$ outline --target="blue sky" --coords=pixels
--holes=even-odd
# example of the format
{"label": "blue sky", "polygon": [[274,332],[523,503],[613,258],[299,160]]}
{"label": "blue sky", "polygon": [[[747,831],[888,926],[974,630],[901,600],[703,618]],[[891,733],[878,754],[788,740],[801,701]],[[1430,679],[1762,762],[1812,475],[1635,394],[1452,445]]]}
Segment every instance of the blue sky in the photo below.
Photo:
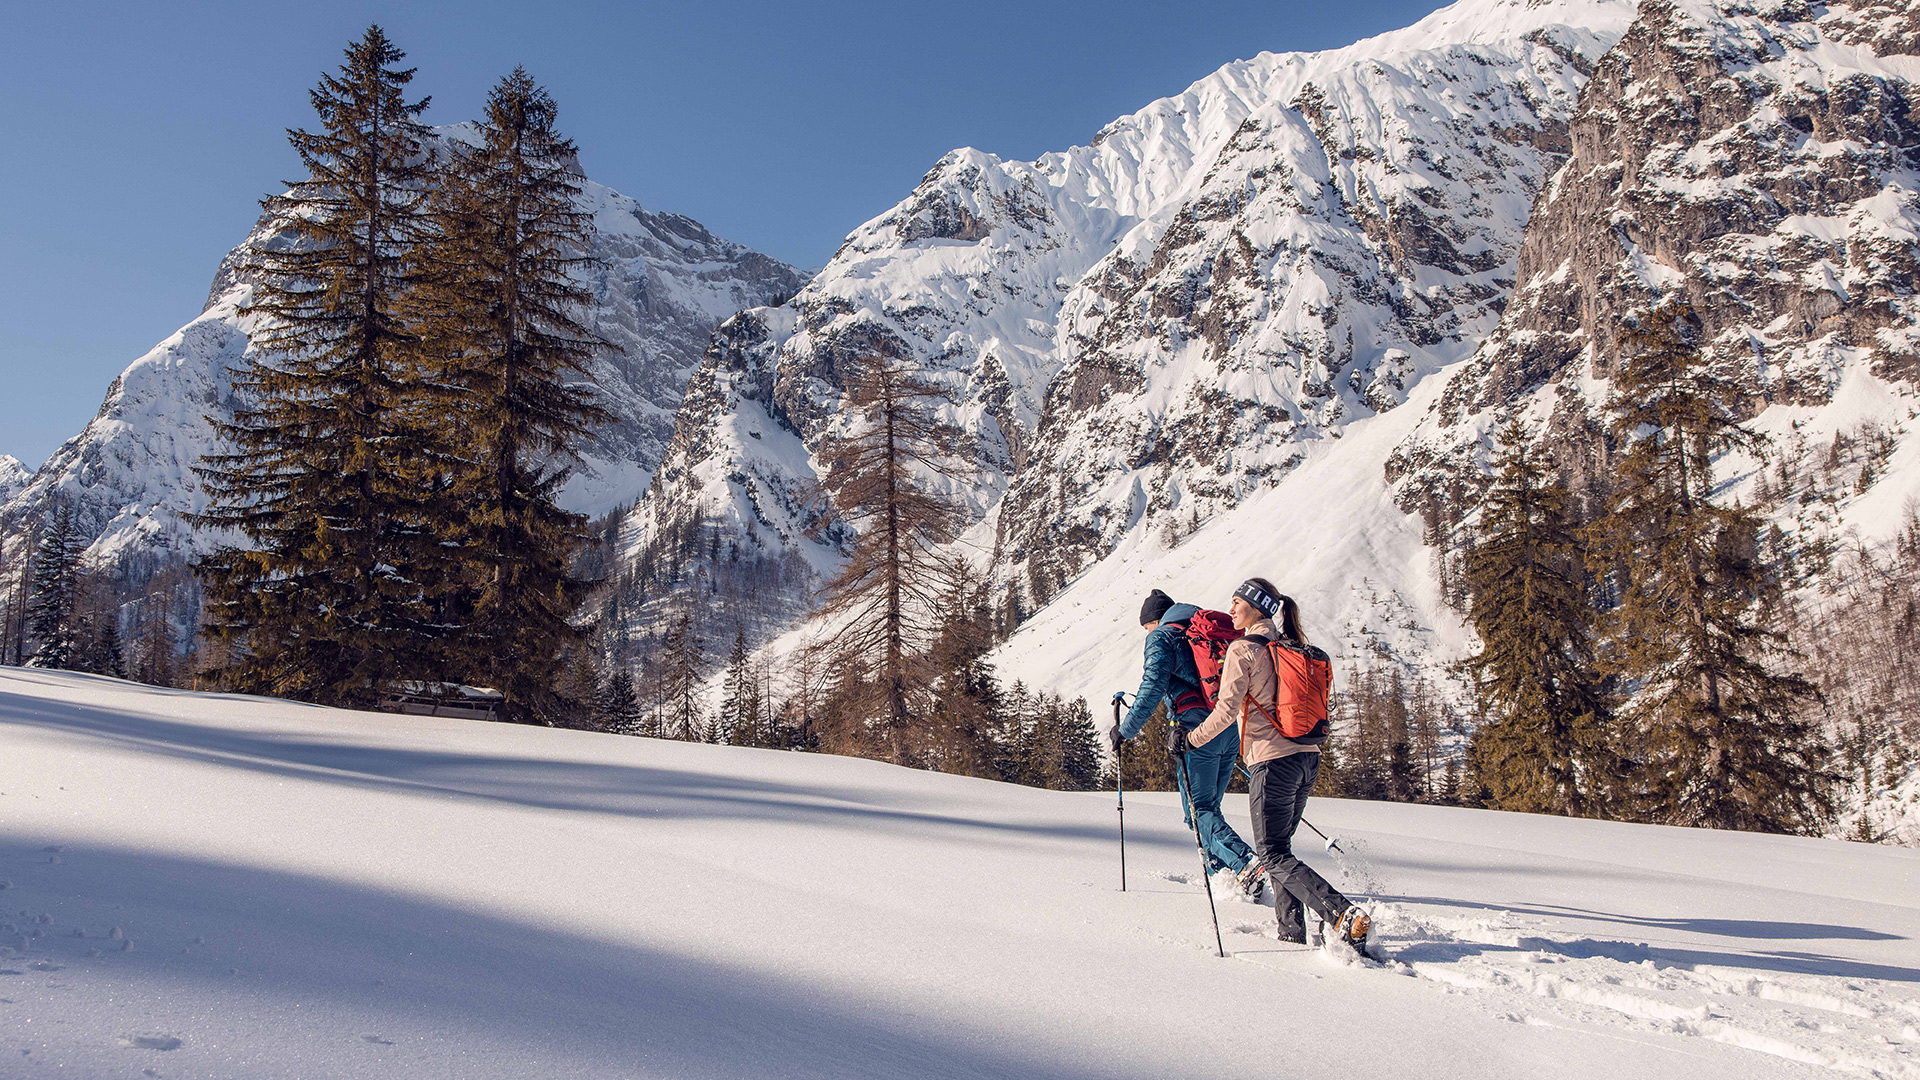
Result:
{"label": "blue sky", "polygon": [[109,382],[128,363],[198,313],[219,258],[245,235],[264,196],[297,170],[283,129],[312,124],[306,92],[369,22],[379,22],[420,70],[414,86],[434,99],[426,120],[444,124],[474,117],[489,85],[520,63],[553,92],[589,175],[653,207],[688,214],[723,235],[804,267],[819,266],[852,228],[898,201],[944,152],[965,144],[1021,160],[1084,142],[1106,122],[1183,88],[1225,62],[1262,52],[1333,47],[1412,22],[1439,5],[1435,0],[1296,3],[992,0],[936,5],[861,2],[543,3],[154,4],[3,0],[7,32],[0,36],[0,346],[0,449],[34,467],[92,417]]}

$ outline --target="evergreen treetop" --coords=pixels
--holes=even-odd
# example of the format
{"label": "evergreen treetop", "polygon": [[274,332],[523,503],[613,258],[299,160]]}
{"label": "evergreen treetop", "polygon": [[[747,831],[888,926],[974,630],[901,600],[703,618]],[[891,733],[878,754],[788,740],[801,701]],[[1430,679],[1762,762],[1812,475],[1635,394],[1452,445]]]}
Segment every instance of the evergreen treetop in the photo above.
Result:
{"label": "evergreen treetop", "polygon": [[1697,342],[1698,321],[1684,301],[1668,300],[1645,313],[1624,340],[1628,354],[1616,373],[1612,433],[1626,448],[1619,465],[1619,484],[1600,532],[1621,600],[1607,620],[1611,664],[1632,690],[1622,711],[1644,756],[1643,784],[1659,819],[1678,824],[1774,832],[1814,831],[1829,810],[1826,750],[1802,712],[1818,688],[1782,668],[1793,659],[1783,635],[1766,621],[1762,604],[1778,587],[1757,558],[1758,515],[1712,499],[1713,455],[1732,449],[1759,449],[1763,439],[1739,424],[1733,412],[1740,388],[1705,362]]}
{"label": "evergreen treetop", "polygon": [[1495,809],[1587,816],[1611,807],[1617,814],[1621,766],[1612,749],[1613,721],[1595,663],[1593,628],[1596,615],[1589,602],[1578,521],[1570,494],[1535,447],[1533,434],[1515,417],[1495,431],[1494,480],[1483,507],[1478,539],[1465,558],[1465,577],[1472,599],[1469,618],[1482,644],[1467,666],[1474,675],[1484,719],[1472,745],[1478,775],[1491,793]]}
{"label": "evergreen treetop", "polygon": [[451,516],[465,573],[454,619],[465,627],[456,648],[458,669],[506,694],[509,717],[522,721],[567,710],[554,691],[561,654],[579,635],[571,619],[591,583],[574,574],[573,559],[589,538],[584,517],[560,509],[555,499],[594,426],[610,418],[595,402],[588,366],[599,342],[582,321],[593,296],[583,277],[595,265],[592,217],[581,209],[575,145],[556,131],[557,106],[524,69],[517,68],[491,89],[475,146],[456,145],[425,207],[430,229],[416,259],[420,281],[409,298],[425,367],[452,403],[443,420],[453,439],[447,494],[459,511]]}
{"label": "evergreen treetop", "polygon": [[438,616],[451,571],[434,525],[448,514],[442,479],[447,457],[429,400],[441,392],[422,375],[402,304],[418,278],[413,259],[422,223],[419,205],[430,167],[418,118],[428,102],[404,97],[414,70],[397,68],[402,54],[376,25],[350,46],[338,75],[325,75],[310,96],[322,130],[291,130],[288,137],[309,175],[264,202],[279,230],[246,252],[255,287],[248,311],[258,321],[248,362],[233,379],[240,405],[229,422],[215,423],[223,444],[199,469],[212,498],[199,523],[242,533],[248,546],[222,549],[200,566],[208,590],[208,632],[235,655],[224,677],[237,688],[360,707],[373,706],[382,687],[398,679],[437,677],[439,644],[449,630]]}

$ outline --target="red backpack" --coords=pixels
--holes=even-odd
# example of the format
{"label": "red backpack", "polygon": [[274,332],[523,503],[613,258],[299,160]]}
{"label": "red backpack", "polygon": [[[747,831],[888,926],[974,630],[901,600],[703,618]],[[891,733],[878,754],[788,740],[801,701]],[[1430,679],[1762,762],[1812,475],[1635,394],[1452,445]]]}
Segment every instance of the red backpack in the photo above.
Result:
{"label": "red backpack", "polygon": [[1193,708],[1213,709],[1219,692],[1223,665],[1228,645],[1243,636],[1241,631],[1233,626],[1231,618],[1226,613],[1199,609],[1185,624],[1184,633],[1193,655],[1200,678],[1199,693],[1187,692],[1174,702],[1173,710],[1175,715]]}
{"label": "red backpack", "polygon": [[1250,717],[1255,709],[1268,718],[1286,739],[1303,744],[1318,744],[1326,741],[1332,663],[1327,654],[1314,646],[1292,641],[1275,641],[1256,637],[1251,639],[1266,644],[1276,675],[1276,699],[1271,710],[1248,695],[1243,716]]}

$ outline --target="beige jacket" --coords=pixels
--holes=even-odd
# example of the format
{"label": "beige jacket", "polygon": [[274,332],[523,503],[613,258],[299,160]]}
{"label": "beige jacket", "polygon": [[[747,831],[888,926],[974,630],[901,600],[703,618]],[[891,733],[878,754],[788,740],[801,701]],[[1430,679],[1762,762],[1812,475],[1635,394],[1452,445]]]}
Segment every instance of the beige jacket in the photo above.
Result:
{"label": "beige jacket", "polygon": [[[1262,762],[1301,753],[1318,753],[1318,746],[1298,744],[1284,737],[1269,717],[1260,711],[1252,711],[1251,723],[1244,722],[1243,712],[1248,695],[1271,711],[1276,698],[1277,678],[1266,644],[1243,640],[1230,643],[1223,663],[1220,694],[1208,719],[1188,733],[1188,742],[1195,747],[1208,743],[1234,725],[1240,723],[1241,756],[1249,767]],[[1277,640],[1280,636],[1272,620],[1263,619],[1245,628],[1245,635]]]}

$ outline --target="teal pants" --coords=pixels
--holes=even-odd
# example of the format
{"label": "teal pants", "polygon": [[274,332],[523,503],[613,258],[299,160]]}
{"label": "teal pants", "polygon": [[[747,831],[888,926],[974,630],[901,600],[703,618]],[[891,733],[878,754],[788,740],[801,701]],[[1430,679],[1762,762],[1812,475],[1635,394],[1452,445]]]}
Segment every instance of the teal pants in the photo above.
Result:
{"label": "teal pants", "polygon": [[1185,773],[1180,777],[1186,824],[1192,829],[1197,821],[1201,844],[1206,853],[1209,872],[1225,867],[1237,872],[1254,859],[1254,852],[1229,824],[1221,812],[1221,803],[1231,781],[1239,749],[1239,732],[1236,724],[1222,732],[1206,744],[1191,749],[1185,756]]}

